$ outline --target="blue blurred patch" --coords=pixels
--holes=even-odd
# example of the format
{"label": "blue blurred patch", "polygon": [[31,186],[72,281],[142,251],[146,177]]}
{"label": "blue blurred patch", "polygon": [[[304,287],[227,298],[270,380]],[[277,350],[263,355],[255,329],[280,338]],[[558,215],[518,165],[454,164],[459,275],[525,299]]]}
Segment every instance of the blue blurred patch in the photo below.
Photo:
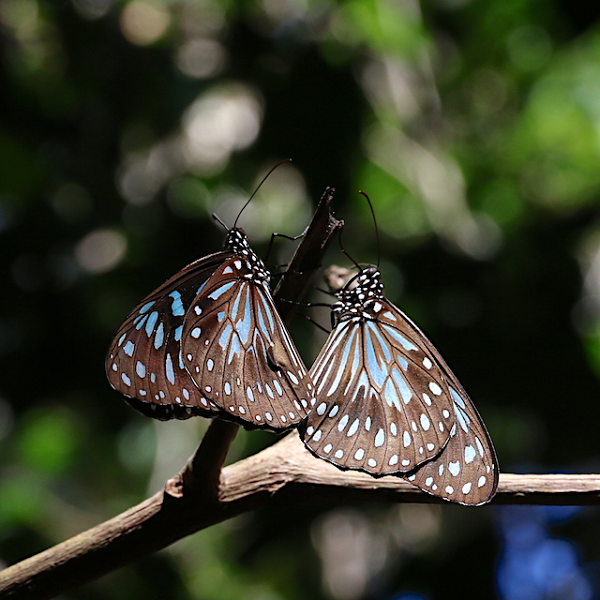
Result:
{"label": "blue blurred patch", "polygon": [[497,512],[497,521],[500,534],[504,546],[496,571],[497,584],[500,597],[504,600],[546,600],[550,599],[573,600],[592,600],[594,594],[591,582],[586,574],[575,545],[567,540],[551,537],[548,530],[549,524],[567,521],[580,511],[581,507],[545,506],[508,506],[499,508]]}

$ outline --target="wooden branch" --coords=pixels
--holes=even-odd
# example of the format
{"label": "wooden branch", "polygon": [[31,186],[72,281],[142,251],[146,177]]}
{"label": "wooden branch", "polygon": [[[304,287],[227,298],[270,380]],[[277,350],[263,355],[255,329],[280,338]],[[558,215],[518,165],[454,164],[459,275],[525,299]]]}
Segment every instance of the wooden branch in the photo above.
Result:
{"label": "wooden branch", "polygon": [[[0,572],[0,595],[4,598],[33,600],[52,597],[65,589],[65,575],[68,571],[69,587],[74,587],[164,547],[185,536],[247,511],[270,506],[290,507],[303,502],[404,502],[445,503],[438,498],[425,494],[403,479],[391,476],[375,479],[365,474],[339,470],[328,463],[316,458],[305,449],[296,432],[292,432],[276,444],[257,454],[227,467],[221,472],[218,500],[191,493],[178,498],[161,492],[116,517],[48,550]],[[535,504],[600,505],[600,474],[572,474],[530,475],[502,474],[497,494],[491,504]],[[483,510],[479,508],[459,507],[455,510]]]}

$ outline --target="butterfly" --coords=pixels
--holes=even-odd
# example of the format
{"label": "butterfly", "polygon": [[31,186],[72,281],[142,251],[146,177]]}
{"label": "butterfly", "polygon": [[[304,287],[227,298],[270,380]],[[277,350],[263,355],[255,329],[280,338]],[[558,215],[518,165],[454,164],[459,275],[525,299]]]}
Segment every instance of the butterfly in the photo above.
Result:
{"label": "butterfly", "polygon": [[300,422],[315,403],[314,390],[306,369],[275,306],[269,287],[270,275],[264,264],[251,248],[242,228],[234,227],[227,232],[223,250],[191,263],[149,295],[130,313],[119,329],[107,353],[106,370],[110,385],[125,396],[129,404],[144,414],[162,420],[188,418],[192,416],[221,417],[238,422],[248,429],[264,428],[276,431],[286,429]]}
{"label": "butterfly", "polygon": [[344,470],[351,469],[365,472],[375,477],[394,475],[403,476],[424,491],[447,500],[469,505],[487,503],[495,494],[498,481],[498,466],[494,448],[482,420],[463,387],[439,353],[418,327],[401,311],[385,298],[379,270],[370,265],[344,283],[335,293],[337,300],[332,307],[333,329],[309,372],[318,398],[316,405],[300,428],[300,434],[307,448],[315,455]]}

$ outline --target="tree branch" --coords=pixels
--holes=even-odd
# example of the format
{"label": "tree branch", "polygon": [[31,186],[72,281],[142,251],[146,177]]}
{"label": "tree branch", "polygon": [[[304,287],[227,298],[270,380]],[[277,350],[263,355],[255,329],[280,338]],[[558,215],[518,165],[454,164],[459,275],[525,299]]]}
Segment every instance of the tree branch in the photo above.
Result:
{"label": "tree branch", "polygon": [[[162,548],[185,536],[250,510],[272,506],[288,507],[305,502],[400,502],[445,503],[438,498],[423,493],[404,479],[391,476],[376,479],[359,472],[343,472],[326,462],[316,458],[305,449],[296,432],[292,432],[277,443],[261,452],[227,467],[222,471],[218,502],[191,493],[177,499],[161,492],[116,517],[46,551],[6,569],[0,573],[0,593],[5,598],[30,600],[52,597],[68,588],[74,587]],[[491,504],[531,504],[600,505],[600,474],[501,474],[498,492]],[[455,510],[483,510],[479,508],[459,507]]]}
{"label": "tree branch", "polygon": [[[68,588],[74,587],[164,547],[185,536],[247,511],[270,506],[290,506],[303,502],[407,502],[444,503],[440,499],[423,493],[404,479],[391,476],[375,479],[363,473],[341,471],[324,461],[316,459],[304,447],[295,431],[274,445],[259,453],[222,470],[218,501],[191,492],[177,499],[162,491],[111,520],[7,569],[0,573],[0,592],[3,598],[26,599],[50,598]],[[600,505],[600,474],[576,474],[528,475],[502,474],[494,504],[537,504]]]}

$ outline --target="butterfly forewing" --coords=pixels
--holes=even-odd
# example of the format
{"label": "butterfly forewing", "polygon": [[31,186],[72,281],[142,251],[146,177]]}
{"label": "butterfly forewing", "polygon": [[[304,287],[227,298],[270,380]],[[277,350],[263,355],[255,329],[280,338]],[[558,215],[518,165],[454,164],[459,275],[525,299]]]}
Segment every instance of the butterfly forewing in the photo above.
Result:
{"label": "butterfly forewing", "polygon": [[199,390],[185,369],[180,356],[180,342],[183,330],[184,317],[197,293],[219,265],[232,254],[227,252],[220,252],[197,261],[189,265],[143,300],[130,314],[119,329],[108,352],[106,363],[107,376],[112,387],[123,394],[131,405],[144,414],[163,420],[175,418],[184,419],[194,415],[212,416],[220,411]]}
{"label": "butterfly forewing", "polygon": [[303,432],[305,443],[311,451],[342,468],[362,470],[376,476],[409,472],[439,454],[446,444],[455,421],[450,393],[439,371],[433,368],[434,358],[423,343],[415,339],[410,325],[394,307],[381,301],[364,308],[364,314],[341,322],[334,330],[311,370],[318,400],[315,410],[311,412]]}
{"label": "butterfly forewing", "polygon": [[254,427],[266,427],[272,429],[284,429],[301,422],[315,402],[312,386],[306,370],[275,307],[267,285],[263,282],[253,280],[251,265],[235,255],[223,264],[207,282],[202,294],[197,296],[186,316],[182,337],[182,357],[184,365],[203,394],[232,417]]}

